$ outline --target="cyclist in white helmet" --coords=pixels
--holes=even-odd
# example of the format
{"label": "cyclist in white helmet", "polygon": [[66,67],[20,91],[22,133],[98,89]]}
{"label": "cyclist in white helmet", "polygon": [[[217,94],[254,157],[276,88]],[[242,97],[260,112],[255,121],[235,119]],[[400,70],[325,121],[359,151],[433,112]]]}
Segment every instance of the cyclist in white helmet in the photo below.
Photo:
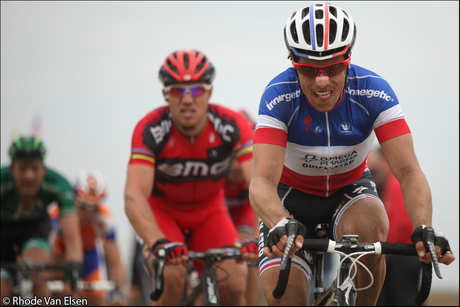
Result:
{"label": "cyclist in white helmet", "polygon": [[[104,269],[100,261],[101,257],[98,247],[101,243],[104,251],[104,257],[107,267],[108,279],[117,283],[122,288],[124,281],[125,274],[116,238],[116,229],[111,212],[104,201],[107,194],[107,186],[106,181],[102,174],[96,170],[84,169],[78,175],[74,188],[75,204],[78,210],[80,225],[80,231],[83,244],[84,257],[83,262],[84,269],[83,274],[83,280],[88,282],[95,281],[100,281],[104,279]],[[82,295],[87,298],[90,305],[104,305],[107,299],[113,303],[121,303],[126,304],[124,293],[121,290],[116,293],[109,292],[109,298],[104,291],[87,290],[83,290]],[[66,248],[66,246],[60,234],[60,226],[58,221],[54,218],[58,216],[59,208],[55,207],[50,211],[50,215],[58,231],[58,233],[54,240],[53,249],[54,258],[59,263]],[[117,301],[113,302],[116,296]]]}
{"label": "cyclist in white helmet", "polygon": [[[414,230],[411,238],[423,262],[429,263],[432,257],[426,252],[424,234],[432,229],[432,208],[430,188],[415,155],[411,133],[395,93],[387,82],[374,72],[350,63],[352,50],[356,37],[356,26],[351,15],[335,5],[320,3],[303,7],[289,16],[284,31],[284,38],[293,66],[276,76],[265,89],[261,98],[253,148],[254,155],[250,193],[251,204],[260,218],[259,257],[259,272],[267,305],[306,305],[309,283],[311,279],[314,254],[299,250],[303,242],[303,237],[314,238],[316,224],[329,223],[328,238],[338,241],[345,234],[357,234],[361,242],[385,241],[389,230],[388,218],[366,163],[367,156],[376,135],[393,173],[399,181]],[[298,235],[291,253],[292,263],[288,285],[285,294],[278,300],[271,296],[279,274],[280,259],[286,247],[286,225],[291,219],[296,226]],[[375,279],[372,287],[357,294],[357,305],[375,305],[385,277],[384,256],[363,256],[362,261],[371,271]],[[455,260],[447,240],[436,235],[436,251],[440,263],[449,264]],[[366,287],[370,282],[370,276],[358,265],[357,288]]]}

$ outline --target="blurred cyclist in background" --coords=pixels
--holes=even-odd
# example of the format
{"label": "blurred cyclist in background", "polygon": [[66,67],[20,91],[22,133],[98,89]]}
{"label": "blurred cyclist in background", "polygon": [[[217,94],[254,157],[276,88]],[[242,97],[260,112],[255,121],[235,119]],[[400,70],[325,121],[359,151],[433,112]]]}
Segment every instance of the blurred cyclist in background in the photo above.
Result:
{"label": "blurred cyclist in background", "polygon": [[[244,175],[239,162],[235,159],[231,163],[230,170],[225,185],[225,201],[228,207],[230,215],[242,242],[258,239],[258,218],[250,204],[249,199],[249,186],[245,180]],[[260,279],[258,275],[258,270],[257,266],[248,266],[248,285],[246,293],[246,304],[249,306],[255,306],[259,305],[260,289]],[[247,122],[250,127],[251,131],[255,131],[255,122],[245,110],[237,111],[244,116]]]}
{"label": "blurred cyclist in background", "polygon": [[[124,286],[125,273],[116,239],[116,229],[111,212],[104,201],[107,194],[107,187],[105,179],[100,172],[93,170],[85,169],[80,172],[74,185],[75,205],[76,205],[80,222],[80,233],[83,243],[84,256],[83,263],[84,268],[83,281],[101,281],[105,279],[104,273],[105,269],[102,265],[101,260],[103,255],[107,266],[108,280],[113,281],[118,287],[115,291],[109,292],[109,296],[107,299],[105,291],[97,290],[81,290],[82,296],[88,299],[89,305],[98,306],[106,305],[106,300],[113,304],[122,305],[126,305],[126,299],[124,293],[121,288]],[[62,231],[63,224],[56,219],[60,211],[58,206],[54,206],[50,211],[50,215],[54,223],[58,233],[54,239],[53,250],[54,258],[57,263],[61,263],[63,255],[69,246],[64,241],[62,237]],[[101,256],[100,246],[102,242],[103,254]]]}
{"label": "blurred cyclist in background", "polygon": [[[389,230],[386,242],[403,243],[411,244],[410,235],[412,234],[413,226],[405,207],[403,196],[399,183],[390,170],[384,155],[380,147],[371,149],[368,157],[367,164],[374,180],[380,197],[386,209],[389,221]],[[386,276],[377,304],[379,306],[414,306],[413,299],[417,294],[420,287],[421,279],[421,263],[417,258],[398,255],[385,255],[386,269]]]}
{"label": "blurred cyclist in background", "polygon": [[[203,53],[195,50],[180,50],[168,55],[160,69],[159,77],[164,86],[163,91],[167,104],[154,110],[143,117],[135,127],[132,140],[131,158],[129,162],[125,192],[125,211],[134,229],[145,245],[143,254],[150,271],[154,276],[151,259],[164,252],[166,261],[164,272],[164,292],[156,304],[179,305],[184,287],[188,257],[188,249],[199,251],[242,244],[230,218],[224,199],[224,184],[234,155],[241,165],[245,180],[249,184],[252,162],[252,132],[243,116],[235,111],[209,102],[212,92],[212,84],[215,74],[214,66]],[[223,305],[245,305],[245,293],[247,286],[247,269],[246,264],[227,259],[219,266],[225,270],[217,270],[219,297]],[[256,261],[256,253],[244,252],[248,245],[243,245],[243,254],[245,260]],[[194,264],[200,272],[203,268],[203,263],[198,262]],[[252,243],[252,251],[256,252],[258,246]]]}
{"label": "blurred cyclist in background", "polygon": [[[43,162],[46,151],[41,138],[25,135],[15,138],[9,148],[10,165],[1,168],[1,262],[11,262],[29,260],[38,264],[51,264],[52,258],[49,242],[52,226],[47,210],[49,205],[55,201],[61,212],[56,218],[62,223],[62,238],[69,247],[63,256],[63,263],[70,268],[76,268],[81,275],[83,254],[82,249],[82,241],[79,235],[79,225],[77,213],[73,200],[73,195],[71,185],[62,175],[48,167]],[[1,268],[1,295],[11,297],[11,272]],[[51,295],[45,280],[33,278],[34,286],[34,295],[42,297]],[[70,285],[66,282],[66,293],[71,294]],[[70,274],[64,276],[65,281],[70,281]]]}

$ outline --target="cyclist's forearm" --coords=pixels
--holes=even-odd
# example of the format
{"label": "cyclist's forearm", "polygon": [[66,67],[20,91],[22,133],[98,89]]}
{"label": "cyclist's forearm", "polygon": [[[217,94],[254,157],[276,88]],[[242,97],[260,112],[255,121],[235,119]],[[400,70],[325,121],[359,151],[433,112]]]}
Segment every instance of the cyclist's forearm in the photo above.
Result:
{"label": "cyclist's forearm", "polygon": [[421,170],[416,170],[401,178],[400,183],[407,212],[415,228],[421,225],[432,226],[432,201],[430,188],[427,180],[424,174]]}
{"label": "cyclist's forearm", "polygon": [[105,241],[104,246],[104,252],[106,256],[107,268],[108,266],[109,279],[112,281],[117,281],[118,279],[120,285],[123,285],[125,276],[124,268],[122,263],[118,245],[115,241]]}
{"label": "cyclist's forearm", "polygon": [[147,245],[151,247],[157,240],[164,237],[164,235],[158,226],[155,218],[150,208],[148,201],[141,195],[138,196],[127,193],[125,196],[125,212],[132,226],[137,234]]}
{"label": "cyclist's forearm", "polygon": [[279,198],[277,193],[276,186],[274,186],[262,179],[252,179],[250,187],[249,194],[251,205],[259,217],[264,223],[267,227],[271,228],[275,226],[282,218],[286,217],[290,217],[288,213],[284,209]]}
{"label": "cyclist's forearm", "polygon": [[72,216],[64,216],[60,218],[60,223],[63,237],[65,244],[65,262],[76,261],[82,263],[83,261],[83,247],[82,240],[80,232],[79,220],[77,214]]}

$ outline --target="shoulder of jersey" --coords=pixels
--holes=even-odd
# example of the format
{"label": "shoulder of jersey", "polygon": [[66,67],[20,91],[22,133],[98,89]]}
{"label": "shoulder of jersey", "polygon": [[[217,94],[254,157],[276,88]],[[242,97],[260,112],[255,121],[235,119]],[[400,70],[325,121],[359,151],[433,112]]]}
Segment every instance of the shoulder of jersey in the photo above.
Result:
{"label": "shoulder of jersey", "polygon": [[155,125],[166,118],[170,117],[169,112],[170,111],[169,106],[166,105],[156,109],[146,114],[140,121],[140,123],[145,122],[151,125]]}
{"label": "shoulder of jersey", "polygon": [[47,167],[47,171],[44,180],[47,184],[55,185],[59,185],[63,184],[66,186],[71,188],[71,185],[69,181],[62,174],[55,170],[51,168]]}

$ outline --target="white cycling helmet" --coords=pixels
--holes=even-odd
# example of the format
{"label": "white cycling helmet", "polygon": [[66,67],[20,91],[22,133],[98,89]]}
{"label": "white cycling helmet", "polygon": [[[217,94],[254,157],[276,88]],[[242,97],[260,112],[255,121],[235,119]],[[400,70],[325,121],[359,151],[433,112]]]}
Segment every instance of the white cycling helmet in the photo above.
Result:
{"label": "white cycling helmet", "polygon": [[284,37],[286,45],[291,55],[317,60],[322,60],[345,54],[346,55],[350,54],[352,48],[356,38],[356,26],[350,14],[334,5],[327,3],[322,4],[314,4],[300,9],[292,14],[289,18],[284,29]]}
{"label": "white cycling helmet", "polygon": [[75,198],[77,205],[88,207],[92,207],[96,208],[104,199],[107,193],[107,188],[105,179],[100,172],[93,170],[85,169],[80,172],[75,183],[74,190]]}

